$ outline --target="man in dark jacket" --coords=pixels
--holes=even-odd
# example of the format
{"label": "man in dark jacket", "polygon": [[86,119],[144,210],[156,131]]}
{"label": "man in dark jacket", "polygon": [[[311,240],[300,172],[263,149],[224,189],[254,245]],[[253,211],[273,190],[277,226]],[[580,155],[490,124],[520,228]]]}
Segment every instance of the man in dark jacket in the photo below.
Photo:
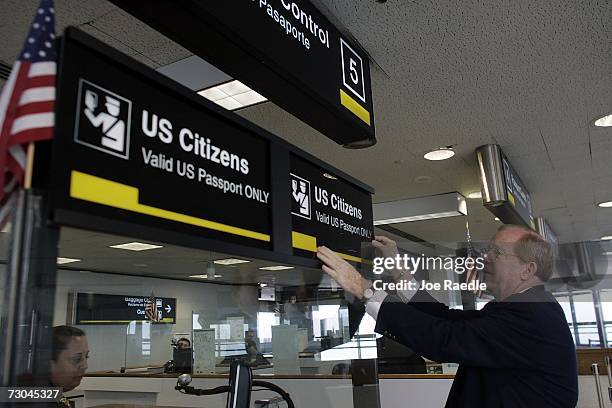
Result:
{"label": "man in dark jacket", "polygon": [[[372,294],[370,282],[366,280],[349,264],[326,247],[319,248],[318,257],[323,263],[323,269],[348,292],[361,299],[368,298],[366,308],[369,314],[377,319],[376,331],[404,344],[426,357],[439,362],[455,362],[460,364],[445,407],[490,408],[494,407],[529,408],[539,407],[570,408],[576,405],[578,393],[576,356],[573,342],[563,311],[552,295],[543,288],[552,273],[552,254],[549,244],[535,232],[520,226],[503,226],[497,232],[485,254],[484,271],[487,288],[496,298],[479,311],[452,310],[432,298],[426,291],[418,290],[401,298],[378,291]],[[384,256],[394,257],[398,250],[394,241],[384,237],[376,237],[373,245],[381,249]]]}

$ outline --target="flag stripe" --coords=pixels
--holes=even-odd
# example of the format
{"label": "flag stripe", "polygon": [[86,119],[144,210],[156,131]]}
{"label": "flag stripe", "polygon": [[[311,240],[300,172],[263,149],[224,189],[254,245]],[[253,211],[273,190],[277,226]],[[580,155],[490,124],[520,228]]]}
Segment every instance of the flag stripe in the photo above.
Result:
{"label": "flag stripe", "polygon": [[16,61],[14,65],[9,77],[2,90],[0,97],[0,135],[1,135],[9,103],[14,89],[20,66],[20,61]]}
{"label": "flag stripe", "polygon": [[38,128],[27,130],[21,132],[16,135],[12,136],[11,143],[15,145],[20,144],[31,142],[44,140],[48,139],[52,137],[54,133],[54,127],[49,127],[47,128]]}
{"label": "flag stripe", "polygon": [[45,101],[41,102],[30,103],[26,105],[20,106],[17,110],[17,114],[22,115],[47,112],[53,111],[54,107],[54,101]]}
{"label": "flag stripe", "polygon": [[28,78],[28,87],[30,88],[43,87],[54,87],[55,85],[55,76],[36,76],[38,77]]}
{"label": "flag stripe", "polygon": [[18,118],[14,121],[11,130],[11,134],[15,135],[22,131],[31,129],[48,127],[52,127],[54,124],[54,113],[43,113],[31,114],[25,115]]}
{"label": "flag stripe", "polygon": [[[24,177],[24,169],[9,151],[9,154],[7,154],[6,162],[5,166],[12,175],[17,179],[20,184]],[[15,145],[19,148],[21,146]]]}
{"label": "flag stripe", "polygon": [[10,192],[14,189],[17,183],[17,181],[14,177],[10,176],[10,180],[6,185],[4,188],[4,191],[5,193]]}
{"label": "flag stripe", "polygon": [[40,62],[32,63],[29,70],[28,75],[30,78],[38,76],[56,76],[56,65],[57,65],[55,61],[46,61]]}
{"label": "flag stripe", "polygon": [[[25,87],[27,79],[27,71],[29,70],[30,62],[17,62],[14,65],[14,70],[11,74],[15,73],[15,80],[11,92],[8,96],[6,106],[1,107],[5,115],[4,120],[0,129],[0,185],[5,185],[5,172],[1,170],[7,169],[14,174],[19,181],[23,180],[23,169],[20,169],[17,163],[8,152],[8,148],[11,135],[10,130],[15,117],[15,113],[16,103],[21,93]],[[4,192],[0,189],[0,202],[4,201]],[[5,95],[5,89],[1,94]]]}
{"label": "flag stripe", "polygon": [[20,166],[20,167],[25,168],[26,162],[26,155],[24,149],[19,145],[14,145],[9,148],[9,151],[12,157]]}
{"label": "flag stripe", "polygon": [[49,101],[55,100],[55,88],[52,86],[45,87],[40,87],[32,88],[25,90],[22,94],[18,105],[24,105],[30,103]]}

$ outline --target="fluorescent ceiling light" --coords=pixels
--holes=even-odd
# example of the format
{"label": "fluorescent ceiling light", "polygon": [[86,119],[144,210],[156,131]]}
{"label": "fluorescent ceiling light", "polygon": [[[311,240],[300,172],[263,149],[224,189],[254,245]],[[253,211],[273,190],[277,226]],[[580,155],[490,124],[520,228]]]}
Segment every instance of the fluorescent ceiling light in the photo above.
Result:
{"label": "fluorescent ceiling light", "polygon": [[[193,275],[189,276],[190,278],[207,279],[208,279],[208,275],[206,274],[201,274],[197,275]],[[214,278],[219,278],[223,276],[219,274],[213,274]]]}
{"label": "fluorescent ceiling light", "polygon": [[232,258],[228,258],[224,259],[214,260],[214,264],[225,265],[230,265],[246,263],[250,262],[249,260],[245,260]]}
{"label": "fluorescent ceiling light", "polygon": [[501,222],[500,218],[496,217],[495,216],[494,221],[496,221]]}
{"label": "fluorescent ceiling light", "polygon": [[433,150],[429,152],[424,155],[424,158],[431,161],[439,161],[448,159],[454,156],[456,154],[455,153],[452,148],[446,147],[442,148],[440,148]]}
{"label": "fluorescent ceiling light", "polygon": [[69,263],[78,262],[82,260],[80,259],[68,258],[64,257],[57,257],[57,264],[65,264]]}
{"label": "fluorescent ceiling light", "polygon": [[594,121],[594,125],[598,127],[608,127],[612,126],[612,115],[606,115]]}
{"label": "fluorescent ceiling light", "polygon": [[456,211],[448,211],[450,212],[435,213],[420,215],[404,217],[379,220],[374,221],[374,225],[380,225],[400,223],[427,220],[431,219],[451,217],[455,216],[464,215]]}
{"label": "fluorescent ceiling light", "polygon": [[609,252],[604,252],[603,255],[606,256],[612,256],[612,251],[607,251]]}
{"label": "fluorescent ceiling light", "polygon": [[329,173],[325,172],[324,174],[323,172],[323,176],[329,179],[333,180],[337,180],[337,177],[334,176]]}
{"label": "fluorescent ceiling light", "polygon": [[481,191],[477,191],[468,194],[467,197],[471,199],[481,199],[482,197],[482,193]]}
{"label": "fluorescent ceiling light", "polygon": [[122,249],[126,250],[135,251],[141,251],[161,248],[164,246],[137,242],[130,242],[132,243],[128,243],[109,246],[112,248]]}
{"label": "fluorescent ceiling light", "polygon": [[257,269],[263,270],[276,271],[281,270],[285,270],[294,269],[294,267],[288,266],[279,265],[277,266],[273,266],[261,267]]}
{"label": "fluorescent ceiling light", "polygon": [[267,101],[267,99],[238,80],[234,80],[199,91],[198,94],[223,107],[229,110],[235,110],[263,102]]}
{"label": "fluorescent ceiling light", "polygon": [[612,201],[605,201],[607,202],[602,202],[598,203],[598,206],[602,208],[612,208]]}
{"label": "fluorescent ceiling light", "polygon": [[612,240],[612,235],[610,236],[605,236],[601,237],[601,239],[602,241],[607,240]]}
{"label": "fluorescent ceiling light", "polygon": [[400,223],[449,217],[467,215],[467,207],[465,197],[458,193],[450,193],[438,195],[415,198],[389,202],[374,204],[373,208],[374,212],[374,225],[380,225]]}

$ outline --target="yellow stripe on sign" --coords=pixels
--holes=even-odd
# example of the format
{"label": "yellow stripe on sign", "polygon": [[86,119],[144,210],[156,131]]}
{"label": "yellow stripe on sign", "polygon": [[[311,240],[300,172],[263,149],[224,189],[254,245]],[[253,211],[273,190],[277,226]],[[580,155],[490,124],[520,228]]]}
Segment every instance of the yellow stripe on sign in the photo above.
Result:
{"label": "yellow stripe on sign", "polygon": [[358,117],[363,121],[369,126],[371,125],[370,113],[364,108],[353,98],[341,89],[340,90],[340,98],[341,104]]}
{"label": "yellow stripe on sign", "polygon": [[204,219],[145,205],[139,203],[139,192],[137,188],[126,185],[77,171],[72,171],[71,175],[70,192],[71,197],[112,207],[126,210],[155,217],[192,225],[263,241],[270,242],[270,235],[244,229]]}
{"label": "yellow stripe on sign", "polygon": [[513,206],[517,205],[515,203],[515,198],[512,193],[508,192],[507,195],[508,193],[508,200]]}
{"label": "yellow stripe on sign", "polygon": [[316,237],[294,231],[292,231],[292,246],[295,248],[304,250],[312,252],[317,252],[317,244]]}
{"label": "yellow stripe on sign", "polygon": [[[317,252],[317,242],[316,237],[294,231],[292,231],[292,246],[295,248],[312,252]],[[341,258],[352,261],[357,262],[368,262],[361,258],[346,254],[336,252]]]}

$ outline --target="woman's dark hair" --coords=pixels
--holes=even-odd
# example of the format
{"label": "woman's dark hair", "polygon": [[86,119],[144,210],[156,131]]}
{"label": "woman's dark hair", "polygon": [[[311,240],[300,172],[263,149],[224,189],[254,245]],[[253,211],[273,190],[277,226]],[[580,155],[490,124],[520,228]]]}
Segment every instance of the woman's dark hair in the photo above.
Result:
{"label": "woman's dark hair", "polygon": [[178,343],[183,341],[187,342],[189,346],[191,346],[191,342],[188,338],[184,337],[179,339],[178,339],[176,344],[178,344]]}
{"label": "woman's dark hair", "polygon": [[86,333],[82,330],[76,327],[68,326],[62,325],[64,326],[56,326],[52,328],[53,334],[52,357],[52,361],[57,361],[59,354],[63,351],[67,349],[70,342],[73,337],[77,337],[86,336]]}

